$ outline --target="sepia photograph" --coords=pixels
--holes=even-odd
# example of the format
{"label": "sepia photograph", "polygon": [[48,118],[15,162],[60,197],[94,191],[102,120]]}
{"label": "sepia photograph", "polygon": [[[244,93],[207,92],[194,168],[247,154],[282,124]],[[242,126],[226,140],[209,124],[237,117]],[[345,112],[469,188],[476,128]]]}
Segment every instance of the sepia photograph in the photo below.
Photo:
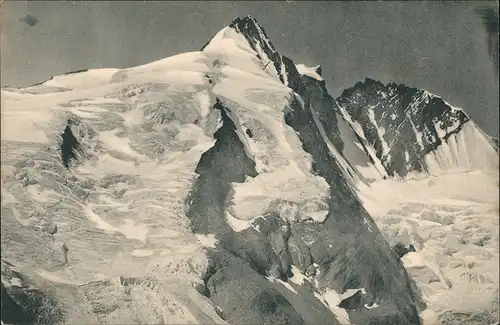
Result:
{"label": "sepia photograph", "polygon": [[28,1],[4,0],[0,2],[1,61],[1,325],[185,324],[274,325],[500,325],[499,87],[499,1]]}

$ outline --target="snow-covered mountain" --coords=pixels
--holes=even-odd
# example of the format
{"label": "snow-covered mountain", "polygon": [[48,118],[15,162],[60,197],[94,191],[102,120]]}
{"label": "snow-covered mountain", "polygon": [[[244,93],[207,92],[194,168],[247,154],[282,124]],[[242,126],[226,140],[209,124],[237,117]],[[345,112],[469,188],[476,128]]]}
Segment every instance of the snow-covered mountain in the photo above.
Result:
{"label": "snow-covered mountain", "polygon": [[492,140],[474,124],[462,109],[450,105],[440,97],[426,91],[392,83],[386,85],[367,77],[364,83],[359,82],[355,86],[344,91],[336,101],[336,108],[355,131],[359,141],[382,175],[405,177],[414,172],[441,173],[457,168],[468,169],[479,168],[496,169],[496,154],[492,149]]}
{"label": "snow-covered mountain", "polygon": [[135,68],[89,70],[56,77],[34,87],[2,89],[2,235],[2,322],[12,324],[102,323],[119,324],[162,323],[235,324],[451,324],[467,321],[471,324],[489,324],[498,319],[498,238],[497,153],[489,140],[461,110],[424,91],[366,80],[335,99],[329,95],[319,67],[305,67],[278,53],[261,26],[251,16],[238,18],[219,32],[199,51],[184,53]]}

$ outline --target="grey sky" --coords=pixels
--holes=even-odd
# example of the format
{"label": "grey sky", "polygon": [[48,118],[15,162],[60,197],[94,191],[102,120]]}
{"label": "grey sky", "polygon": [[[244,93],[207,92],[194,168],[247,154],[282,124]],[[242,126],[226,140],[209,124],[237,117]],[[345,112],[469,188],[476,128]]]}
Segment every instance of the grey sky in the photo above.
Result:
{"label": "grey sky", "polygon": [[[17,1],[2,3],[1,68],[2,85],[23,86],[42,81],[52,76],[79,69],[104,67],[121,68],[138,65],[183,52],[198,50],[219,30],[230,23],[235,16],[251,14],[262,24],[278,51],[297,62],[310,65],[321,64],[329,90],[335,97],[345,88],[369,76],[385,82],[392,81],[426,89],[441,96],[453,105],[461,107],[489,134],[498,135],[499,104],[498,79],[488,49],[488,34],[476,10],[492,6],[498,13],[498,2],[329,2],[276,2],[175,1],[153,2],[92,2],[50,1],[23,2]],[[32,27],[18,19],[29,13],[41,19]]]}

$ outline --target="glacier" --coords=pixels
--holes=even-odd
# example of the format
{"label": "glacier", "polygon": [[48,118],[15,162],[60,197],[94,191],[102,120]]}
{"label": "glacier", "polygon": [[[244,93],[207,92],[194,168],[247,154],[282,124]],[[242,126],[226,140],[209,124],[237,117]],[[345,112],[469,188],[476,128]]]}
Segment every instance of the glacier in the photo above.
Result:
{"label": "glacier", "polygon": [[[329,95],[320,66],[308,67],[279,54],[262,27],[252,16],[238,17],[200,49],[128,69],[95,69],[59,76],[27,88],[2,88],[1,169],[1,208],[2,322],[6,324],[142,323],[225,324],[419,324],[492,323],[498,319],[499,258],[498,185],[498,153],[493,143],[465,113],[430,92],[394,84],[385,85],[368,77],[336,98]],[[398,257],[395,249],[402,246],[415,248]]]}

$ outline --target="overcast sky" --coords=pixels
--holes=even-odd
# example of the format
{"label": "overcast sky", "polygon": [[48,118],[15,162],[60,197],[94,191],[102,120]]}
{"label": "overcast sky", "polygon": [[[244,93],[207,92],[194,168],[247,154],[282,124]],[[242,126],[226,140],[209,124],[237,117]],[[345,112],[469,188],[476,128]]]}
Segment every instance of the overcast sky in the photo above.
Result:
{"label": "overcast sky", "polygon": [[[490,7],[498,14],[498,2],[475,1],[471,2],[347,2],[265,1],[261,2],[241,1],[232,2],[218,1],[111,2],[55,1],[12,2],[4,1],[1,10],[2,33],[1,38],[1,86],[26,86],[69,71],[88,68],[121,68],[139,65],[183,52],[198,50],[219,30],[230,23],[235,16],[251,14],[262,24],[278,51],[297,62],[312,65],[321,64],[329,91],[336,97],[345,88],[369,76],[385,82],[391,81],[425,89],[439,95],[452,104],[463,108],[489,134],[498,135],[499,104],[498,79],[488,44],[488,31],[476,10]],[[41,20],[32,27],[19,19],[30,13]]]}

